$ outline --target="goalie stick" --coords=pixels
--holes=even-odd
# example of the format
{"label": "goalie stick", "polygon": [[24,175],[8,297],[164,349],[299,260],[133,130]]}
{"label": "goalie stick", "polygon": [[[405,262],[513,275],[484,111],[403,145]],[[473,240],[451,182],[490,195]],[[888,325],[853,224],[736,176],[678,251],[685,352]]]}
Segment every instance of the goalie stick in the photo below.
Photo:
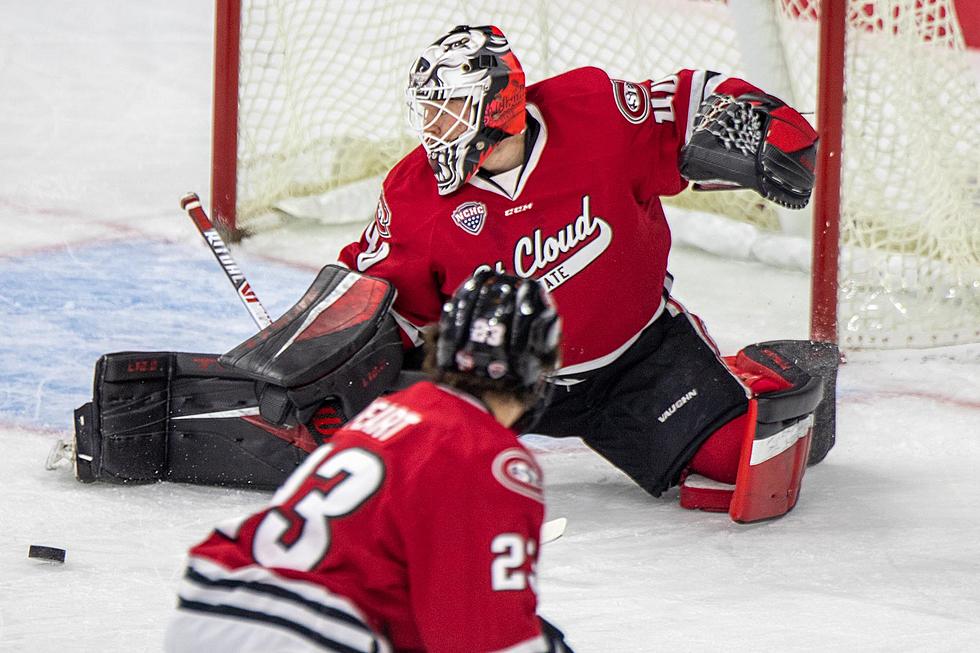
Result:
{"label": "goalie stick", "polygon": [[272,323],[271,319],[231,254],[218,232],[202,207],[199,196],[195,193],[191,192],[182,197],[180,204],[195,225],[235,289],[237,294],[260,330],[268,326]]}

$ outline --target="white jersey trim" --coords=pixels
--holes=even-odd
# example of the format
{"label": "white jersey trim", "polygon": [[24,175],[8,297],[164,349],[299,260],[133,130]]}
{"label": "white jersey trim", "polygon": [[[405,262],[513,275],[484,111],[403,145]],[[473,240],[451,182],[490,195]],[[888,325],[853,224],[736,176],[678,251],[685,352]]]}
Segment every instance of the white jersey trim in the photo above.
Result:
{"label": "white jersey trim", "polygon": [[689,100],[684,142],[686,145],[690,140],[693,130],[694,118],[704,100],[709,96],[714,93],[718,86],[731,77],[704,70],[693,71]]}
{"label": "white jersey trim", "polygon": [[712,350],[716,358],[729,375],[732,378],[742,387],[747,399],[751,399],[753,395],[751,390],[745,383],[729,366],[724,360],[721,355],[718,346],[708,333],[702,321],[698,317],[691,314],[675,299],[671,298],[668,303],[668,311],[673,316],[682,315],[687,319],[694,329],[696,333]]}
{"label": "white jersey trim", "polygon": [[498,185],[475,175],[467,182],[479,189],[494,193],[514,200],[520,196],[527,180],[534,171],[541,157],[547,141],[547,128],[540,110],[534,104],[528,103],[525,108],[532,118],[540,124],[540,129],[535,139],[526,163],[521,170],[521,174],[513,194],[509,193]]}
{"label": "white jersey trim", "polygon": [[[190,557],[188,564],[188,574],[181,582],[178,593],[183,609],[190,609],[185,602],[218,608],[226,608],[256,614],[259,622],[265,617],[278,622],[291,624],[358,651],[392,651],[388,642],[369,627],[365,617],[351,601],[315,584],[283,578],[262,567],[252,566],[231,570],[202,557]],[[192,571],[205,580],[194,579]]]}
{"label": "white jersey trim", "polygon": [[576,385],[584,379],[568,378],[563,378],[591,371],[606,366],[617,359],[637,341],[643,332],[647,328],[662,315],[667,301],[662,297],[659,305],[652,317],[631,337],[617,349],[601,357],[573,365],[563,367],[555,371],[555,378],[548,379],[552,384],[562,386]]}

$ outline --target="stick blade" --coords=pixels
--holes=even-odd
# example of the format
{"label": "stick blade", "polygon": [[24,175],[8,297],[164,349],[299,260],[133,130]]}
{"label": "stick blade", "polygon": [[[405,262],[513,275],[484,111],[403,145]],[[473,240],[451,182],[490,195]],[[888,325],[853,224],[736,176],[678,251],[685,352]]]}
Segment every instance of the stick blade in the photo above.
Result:
{"label": "stick blade", "polygon": [[561,517],[546,522],[542,524],[540,538],[541,544],[545,544],[556,540],[562,536],[567,526],[567,518]]}

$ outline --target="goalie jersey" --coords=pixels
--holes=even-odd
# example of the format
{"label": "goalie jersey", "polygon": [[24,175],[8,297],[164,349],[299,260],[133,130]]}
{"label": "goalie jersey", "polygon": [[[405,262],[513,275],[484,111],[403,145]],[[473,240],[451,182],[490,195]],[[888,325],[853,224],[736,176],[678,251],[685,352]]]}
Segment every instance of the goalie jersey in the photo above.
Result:
{"label": "goalie jersey", "polygon": [[[325,444],[316,450],[277,492],[267,508],[243,520],[222,525],[191,551],[188,570],[179,592],[181,609],[167,636],[170,650],[179,650],[209,618],[235,617],[227,628],[252,622],[334,651],[545,651],[548,647],[536,614],[535,569],[543,511],[542,472],[530,453],[475,398],[444,386],[422,381],[409,389],[377,399]],[[197,638],[193,650],[221,651]],[[227,650],[237,650],[233,642],[226,642]]]}
{"label": "goalie jersey", "polygon": [[688,184],[679,171],[679,153],[691,134],[693,118],[702,101],[714,92],[736,95],[759,90],[741,80],[705,71],[683,70],[662,80],[637,83],[611,79],[598,68],[581,68],[527,87],[526,159],[521,170],[492,177],[481,171],[454,193],[440,197],[423,147],[416,148],[392,169],[384,181],[376,218],[358,241],[341,250],[340,261],[352,269],[390,280],[399,291],[394,308],[407,339],[419,345],[417,329],[437,320],[442,303],[464,279],[482,267],[542,280],[552,293],[564,322],[563,376],[599,368],[618,357],[663,310],[670,279],[666,269],[671,236],[658,196],[678,194]]}

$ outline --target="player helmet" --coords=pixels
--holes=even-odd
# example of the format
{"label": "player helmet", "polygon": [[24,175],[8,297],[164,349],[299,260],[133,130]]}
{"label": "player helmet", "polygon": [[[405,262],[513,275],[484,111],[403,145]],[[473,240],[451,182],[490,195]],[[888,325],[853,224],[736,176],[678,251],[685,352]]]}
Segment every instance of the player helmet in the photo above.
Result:
{"label": "player helmet", "polygon": [[560,365],[559,343],[561,332],[561,322],[551,298],[539,281],[483,270],[477,273],[463,284],[443,307],[436,350],[436,367],[441,370],[466,374],[494,381],[501,381],[504,387],[516,390],[533,389],[537,395],[543,389],[544,376]]}
{"label": "player helmet", "polygon": [[470,179],[498,143],[505,138],[522,132],[525,127],[525,76],[503,33],[495,26],[472,27],[464,25],[455,28],[425,49],[412,68],[406,93],[411,124],[418,134],[436,178],[439,195],[450,194]]}

